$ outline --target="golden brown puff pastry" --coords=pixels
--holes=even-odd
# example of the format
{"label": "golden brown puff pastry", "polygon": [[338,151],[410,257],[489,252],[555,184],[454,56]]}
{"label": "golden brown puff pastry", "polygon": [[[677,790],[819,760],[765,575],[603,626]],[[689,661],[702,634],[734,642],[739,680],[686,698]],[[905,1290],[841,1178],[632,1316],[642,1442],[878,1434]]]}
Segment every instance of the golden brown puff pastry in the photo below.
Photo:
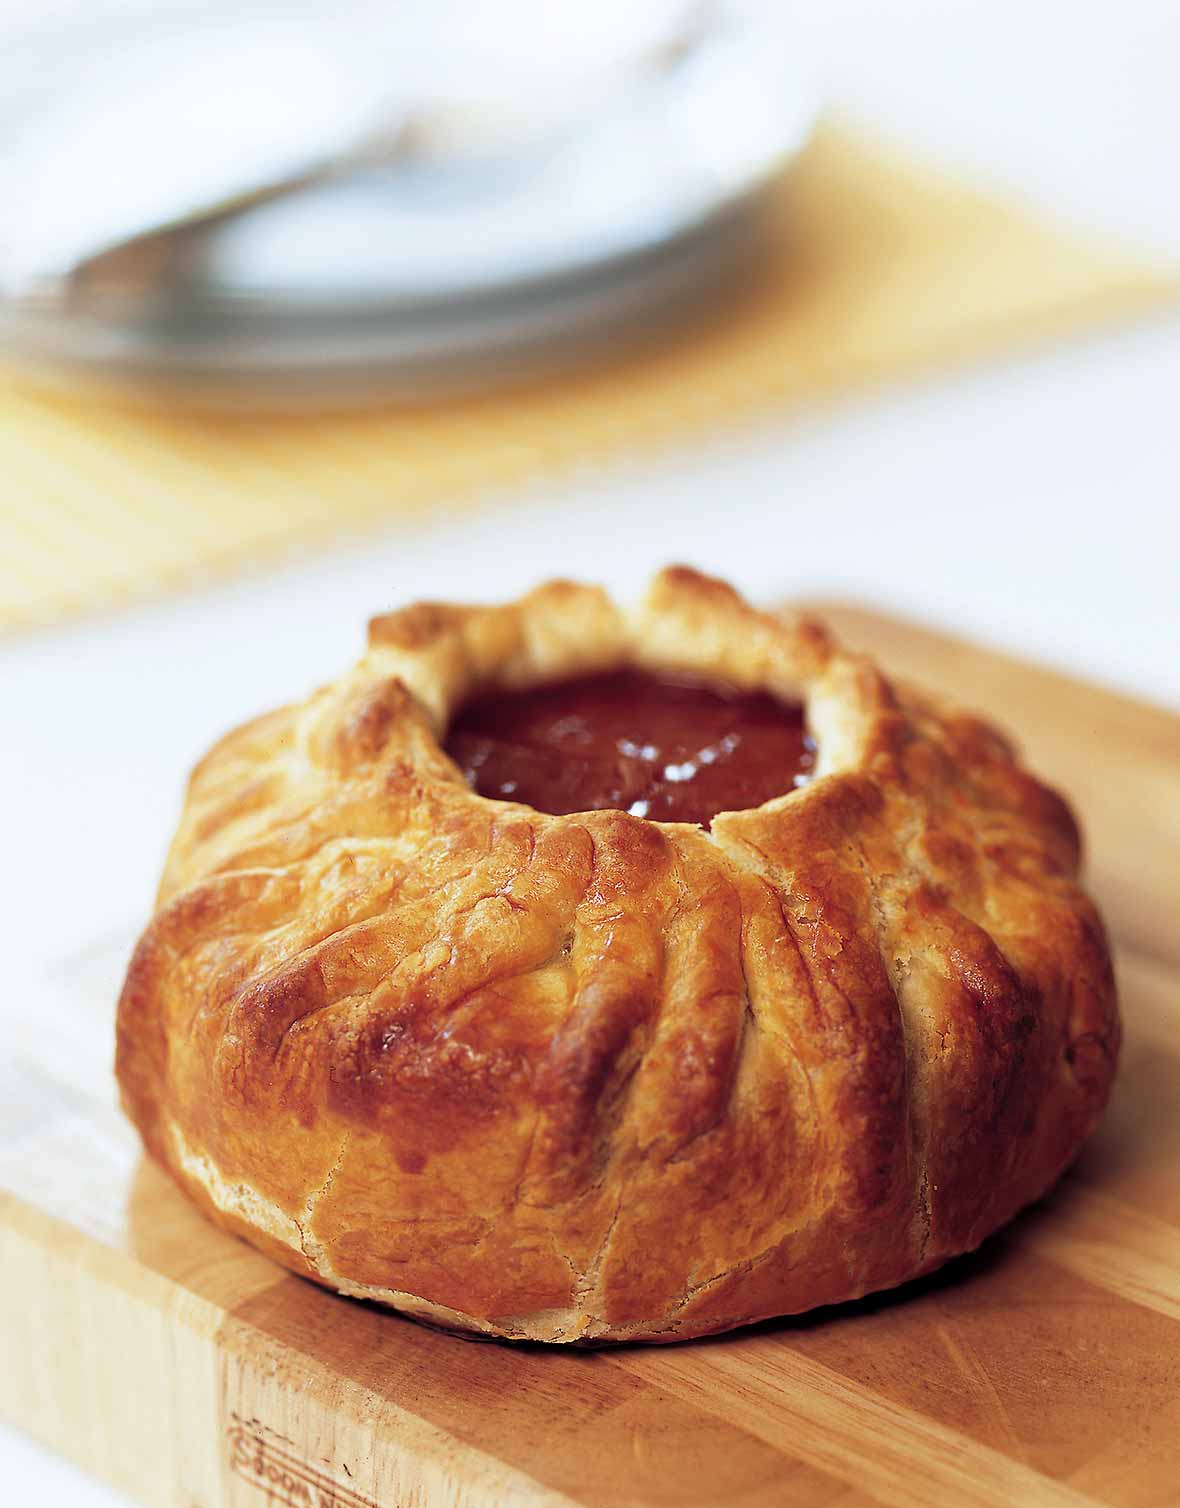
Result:
{"label": "golden brown puff pastry", "polygon": [[[755,611],[724,585],[679,567],[660,574],[640,611],[627,614],[598,589],[555,581],[504,607],[419,604],[372,621],[366,656],[334,685],[230,733],[196,767],[153,917],[132,960],[119,1008],[117,1069],[125,1106],[151,1151],[213,1219],[317,1282],[433,1321],[491,1335],[553,1341],[678,1339],[851,1298],[914,1277],[971,1248],[1055,1182],[1101,1114],[1120,1041],[1110,960],[1100,917],[1077,886],[1078,834],[1065,803],[1020,767],[1008,742],[984,722],[894,684],[868,660],[842,652],[817,623]],[[451,717],[473,696],[621,666],[684,672],[803,703],[818,749],[814,779],[760,807],[717,815],[710,830],[603,809],[558,817],[475,794],[439,745]]]}

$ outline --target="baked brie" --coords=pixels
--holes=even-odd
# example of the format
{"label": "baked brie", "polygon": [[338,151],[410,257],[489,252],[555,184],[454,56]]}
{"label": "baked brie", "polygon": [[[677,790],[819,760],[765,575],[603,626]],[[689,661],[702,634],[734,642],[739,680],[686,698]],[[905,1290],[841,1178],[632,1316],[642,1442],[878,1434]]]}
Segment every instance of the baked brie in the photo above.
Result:
{"label": "baked brie", "polygon": [[1021,768],[1009,742],[985,722],[893,682],[869,660],[843,652],[817,622],[754,610],[724,584],[677,567],[661,573],[638,611],[622,611],[599,589],[555,581],[504,607],[418,604],[372,621],[366,655],[334,685],[230,733],[195,768],[152,918],[130,964],[118,1011],[117,1071],[125,1107],[152,1153],[211,1218],[314,1281],[436,1323],[495,1336],[557,1342],[675,1340],[848,1299],[913,1278],[972,1248],[1055,1182],[1099,1118],[1114,1070],[1120,1036],[1109,952],[1099,915],[1078,886],[1079,833],[1064,801]]}

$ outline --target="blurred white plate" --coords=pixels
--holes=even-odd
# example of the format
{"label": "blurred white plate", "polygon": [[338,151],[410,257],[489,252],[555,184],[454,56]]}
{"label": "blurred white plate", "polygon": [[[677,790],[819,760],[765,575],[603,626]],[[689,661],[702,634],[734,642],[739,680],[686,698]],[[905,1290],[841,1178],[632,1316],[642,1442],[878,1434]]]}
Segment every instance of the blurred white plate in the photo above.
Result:
{"label": "blurred white plate", "polygon": [[[780,27],[738,5],[599,7],[581,35],[537,27],[546,9],[523,1],[474,8],[455,3],[404,9],[393,32],[386,12],[239,17],[107,28],[72,58],[62,50],[62,24],[24,35],[18,110],[1,121],[0,194],[26,212],[5,218],[0,241],[0,341],[41,368],[160,389],[161,381],[212,402],[349,400],[372,393],[410,397],[482,385],[647,329],[739,280],[757,248],[759,203],[808,137],[813,113]],[[127,244],[126,238],[192,216],[253,185],[346,157],[353,143],[386,127],[398,143],[386,164],[337,175],[314,173],[311,185],[233,214]],[[419,141],[407,149],[396,131],[408,119]]]}

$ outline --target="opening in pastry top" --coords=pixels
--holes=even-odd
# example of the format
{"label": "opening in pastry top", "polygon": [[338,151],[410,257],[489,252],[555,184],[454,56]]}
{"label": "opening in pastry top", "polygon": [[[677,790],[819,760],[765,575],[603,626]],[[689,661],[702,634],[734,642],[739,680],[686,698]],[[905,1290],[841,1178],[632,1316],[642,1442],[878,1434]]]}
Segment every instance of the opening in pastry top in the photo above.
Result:
{"label": "opening in pastry top", "polygon": [[708,824],[718,812],[756,807],[805,783],[815,768],[815,744],[807,730],[803,706],[682,675],[624,669],[565,680],[520,691],[499,691],[470,701],[456,713],[444,744],[474,790],[488,798],[517,801],[556,815],[598,809],[620,809],[651,820]]}

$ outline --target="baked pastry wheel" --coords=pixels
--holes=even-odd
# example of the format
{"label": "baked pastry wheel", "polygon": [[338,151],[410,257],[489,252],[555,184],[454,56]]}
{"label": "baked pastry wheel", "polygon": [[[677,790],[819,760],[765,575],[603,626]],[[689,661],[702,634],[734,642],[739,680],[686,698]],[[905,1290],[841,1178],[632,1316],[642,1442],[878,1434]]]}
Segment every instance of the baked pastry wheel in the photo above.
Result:
{"label": "baked pastry wheel", "polygon": [[1100,917],[1076,884],[1079,836],[1065,802],[1020,767],[1008,741],[986,723],[894,683],[869,660],[841,651],[817,622],[755,611],[724,584],[677,567],[661,573],[638,611],[620,611],[600,589],[555,581],[504,607],[418,604],[372,621],[366,655],[334,685],[230,733],[196,766],[153,916],[134,954],[119,1007],[117,1069],[125,1106],[151,1152],[210,1217],[312,1280],[449,1327],[551,1342],[674,1340],[851,1298],[916,1277],[976,1245],[1058,1179],[1101,1114],[1120,1040],[1110,960]]}

